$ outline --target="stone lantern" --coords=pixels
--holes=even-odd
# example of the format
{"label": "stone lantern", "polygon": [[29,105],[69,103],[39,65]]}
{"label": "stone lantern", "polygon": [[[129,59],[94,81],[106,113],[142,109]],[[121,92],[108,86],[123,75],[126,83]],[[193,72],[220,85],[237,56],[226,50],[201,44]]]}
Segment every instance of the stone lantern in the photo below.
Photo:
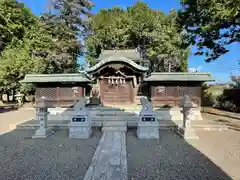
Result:
{"label": "stone lantern", "polygon": [[48,108],[52,107],[48,102],[47,104],[45,97],[42,97],[40,102],[34,106],[36,107],[34,108],[38,109],[37,113],[36,114],[38,121],[39,119],[40,125],[39,129],[37,129],[33,138],[45,138],[52,134],[53,133],[52,128],[48,127],[48,121],[47,123],[48,118],[48,114],[51,112],[48,112]]}
{"label": "stone lantern", "polygon": [[199,139],[199,138],[196,134],[193,128],[192,127],[193,114],[192,109],[198,106],[190,100],[192,99],[187,95],[186,95],[184,96],[183,96],[181,101],[180,104],[180,105],[183,109],[183,123],[181,127],[179,127],[177,133],[181,136],[185,138],[183,139]]}
{"label": "stone lantern", "polygon": [[24,94],[22,94],[19,92],[15,95],[13,96],[15,96],[18,103],[18,106],[21,106],[23,104],[23,100]]}
{"label": "stone lantern", "polygon": [[73,87],[72,90],[73,90],[73,94],[75,98],[74,100],[74,104],[76,104],[77,101],[76,100],[79,94],[79,90],[78,87]]}

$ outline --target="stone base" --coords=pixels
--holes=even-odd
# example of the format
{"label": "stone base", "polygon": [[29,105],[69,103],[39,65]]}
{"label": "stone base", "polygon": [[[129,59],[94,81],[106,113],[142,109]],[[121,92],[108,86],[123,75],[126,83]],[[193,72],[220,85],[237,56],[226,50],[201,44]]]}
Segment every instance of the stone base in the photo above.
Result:
{"label": "stone base", "polygon": [[152,124],[145,122],[147,123],[142,123],[138,124],[137,133],[138,140],[139,139],[159,139],[159,124],[157,123]]}
{"label": "stone base", "polygon": [[40,128],[37,130],[36,130],[35,134],[32,138],[34,139],[39,138],[46,138],[52,134],[53,134],[53,131],[51,127],[49,127],[45,129]]}
{"label": "stone base", "polygon": [[75,126],[71,124],[71,126],[69,126],[69,138],[87,139],[90,138],[90,137],[92,133],[92,129],[90,125],[86,126],[79,126],[75,125]]}
{"label": "stone base", "polygon": [[178,134],[182,137],[187,140],[199,140],[199,138],[196,134],[195,130],[192,128],[187,128],[179,127],[177,131],[177,135]]}

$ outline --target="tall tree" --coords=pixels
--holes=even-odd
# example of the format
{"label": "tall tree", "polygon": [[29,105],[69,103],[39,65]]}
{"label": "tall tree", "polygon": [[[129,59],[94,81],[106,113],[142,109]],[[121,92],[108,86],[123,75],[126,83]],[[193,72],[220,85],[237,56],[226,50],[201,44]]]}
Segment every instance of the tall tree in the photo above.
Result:
{"label": "tall tree", "polygon": [[11,43],[12,39],[16,38],[21,40],[24,37],[26,29],[31,27],[35,22],[35,18],[30,11],[30,10],[25,7],[23,3],[20,3],[15,0],[1,0],[0,3],[0,54],[8,44]]}
{"label": "tall tree", "polygon": [[83,54],[83,46],[81,40],[84,35],[85,29],[87,28],[87,24],[85,22],[85,17],[89,16],[92,5],[91,1],[81,0],[51,0],[51,4],[52,12],[43,14],[41,18],[45,25],[45,27],[49,33],[50,31],[54,41],[53,44],[53,48],[52,52],[48,57],[55,72],[61,73],[62,72],[77,72],[79,68],[78,67],[77,58]]}
{"label": "tall tree", "polygon": [[[184,46],[182,37],[183,38],[176,20],[177,19],[177,15],[176,11],[171,11],[169,15],[165,16],[162,12],[153,10],[146,4],[142,2],[137,2],[136,4],[125,9],[123,9],[116,7],[109,9],[103,9],[90,19],[91,29],[91,33],[86,39],[87,55],[88,59],[92,65],[96,62],[94,61],[100,54],[102,49],[111,49],[116,48],[123,49],[138,48],[144,58],[151,61],[147,61],[143,60],[142,64],[147,64],[150,68],[151,71],[168,71],[169,69],[172,71],[186,71],[187,69],[188,48]],[[163,64],[170,64],[170,61],[172,65],[171,68],[163,66]],[[168,54],[168,58],[162,58],[164,54]]]}
{"label": "tall tree", "polygon": [[216,59],[225,53],[229,52],[227,45],[240,42],[240,0],[181,0],[182,8],[179,13],[179,21],[180,23],[186,31],[186,35],[187,43],[193,45],[197,45],[198,49],[196,55],[206,55],[206,62],[211,61]]}
{"label": "tall tree", "polygon": [[33,24],[30,29],[25,29],[25,33],[24,37],[20,40],[15,37],[8,46],[6,46],[0,57],[0,87],[2,92],[10,92],[11,90],[15,90],[20,88],[19,80],[22,80],[27,73],[49,73],[53,72],[49,62],[46,58],[49,53],[50,55],[52,38],[37,24]]}
{"label": "tall tree", "polygon": [[[85,26],[83,25],[83,21],[80,22],[81,14],[88,14],[84,11],[83,4],[79,1],[57,1],[54,7],[55,7],[54,13],[49,13],[43,14],[40,18],[32,14],[30,10],[26,8],[24,4],[20,3],[15,0],[0,1],[0,30],[1,32],[0,37],[2,48],[0,58],[0,94],[21,88],[24,92],[28,92],[32,90],[33,86],[20,86],[19,81],[24,77],[26,73],[51,73],[74,72],[78,71],[77,59],[82,53],[82,47],[81,42],[79,39],[83,34]],[[82,11],[80,11],[80,6],[76,7],[77,3],[82,7]]]}

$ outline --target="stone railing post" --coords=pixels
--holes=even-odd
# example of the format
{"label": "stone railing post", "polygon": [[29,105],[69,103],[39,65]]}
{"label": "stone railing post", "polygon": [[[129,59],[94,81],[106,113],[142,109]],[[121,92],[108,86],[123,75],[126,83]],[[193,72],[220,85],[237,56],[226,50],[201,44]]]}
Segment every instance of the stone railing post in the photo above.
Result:
{"label": "stone railing post", "polygon": [[37,129],[33,138],[45,138],[52,134],[53,133],[52,128],[48,127],[48,113],[49,115],[48,108],[52,106],[50,105],[49,105],[44,97],[42,97],[40,102],[37,104],[36,104],[35,108],[37,109],[36,116],[40,123],[40,125],[39,129]]}

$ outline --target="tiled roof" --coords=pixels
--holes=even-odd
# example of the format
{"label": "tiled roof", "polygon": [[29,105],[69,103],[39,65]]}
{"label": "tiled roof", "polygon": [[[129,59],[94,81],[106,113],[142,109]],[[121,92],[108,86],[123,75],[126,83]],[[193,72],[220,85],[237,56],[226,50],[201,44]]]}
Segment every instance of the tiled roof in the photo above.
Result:
{"label": "tiled roof", "polygon": [[92,67],[91,68],[87,68],[86,71],[87,73],[91,73],[95,71],[99,68],[108,63],[110,63],[123,62],[128,64],[134,68],[140,71],[146,72],[147,70],[148,72],[148,68],[146,67],[141,66],[137,64],[133,61],[129,59],[124,56],[120,55],[122,56],[114,57],[116,56],[111,56],[107,58],[102,60]]}
{"label": "tiled roof", "polygon": [[139,52],[138,53],[136,49],[128,49],[124,50],[105,50],[100,54],[98,59],[96,60],[99,61],[106,59],[110,57],[112,57],[112,56],[117,58],[118,57],[123,56],[128,59],[134,61],[138,61],[142,59]]}
{"label": "tiled roof", "polygon": [[91,80],[83,71],[82,73],[68,74],[27,74],[25,77],[20,83],[36,83],[53,82],[91,82]]}
{"label": "tiled roof", "polygon": [[164,73],[158,72],[160,73],[151,73],[151,75],[145,78],[144,81],[150,82],[151,81],[185,81],[190,81],[194,82],[194,81],[198,82],[215,81],[213,77],[212,77],[210,73],[196,73],[187,72],[189,73],[175,72],[162,72]]}

